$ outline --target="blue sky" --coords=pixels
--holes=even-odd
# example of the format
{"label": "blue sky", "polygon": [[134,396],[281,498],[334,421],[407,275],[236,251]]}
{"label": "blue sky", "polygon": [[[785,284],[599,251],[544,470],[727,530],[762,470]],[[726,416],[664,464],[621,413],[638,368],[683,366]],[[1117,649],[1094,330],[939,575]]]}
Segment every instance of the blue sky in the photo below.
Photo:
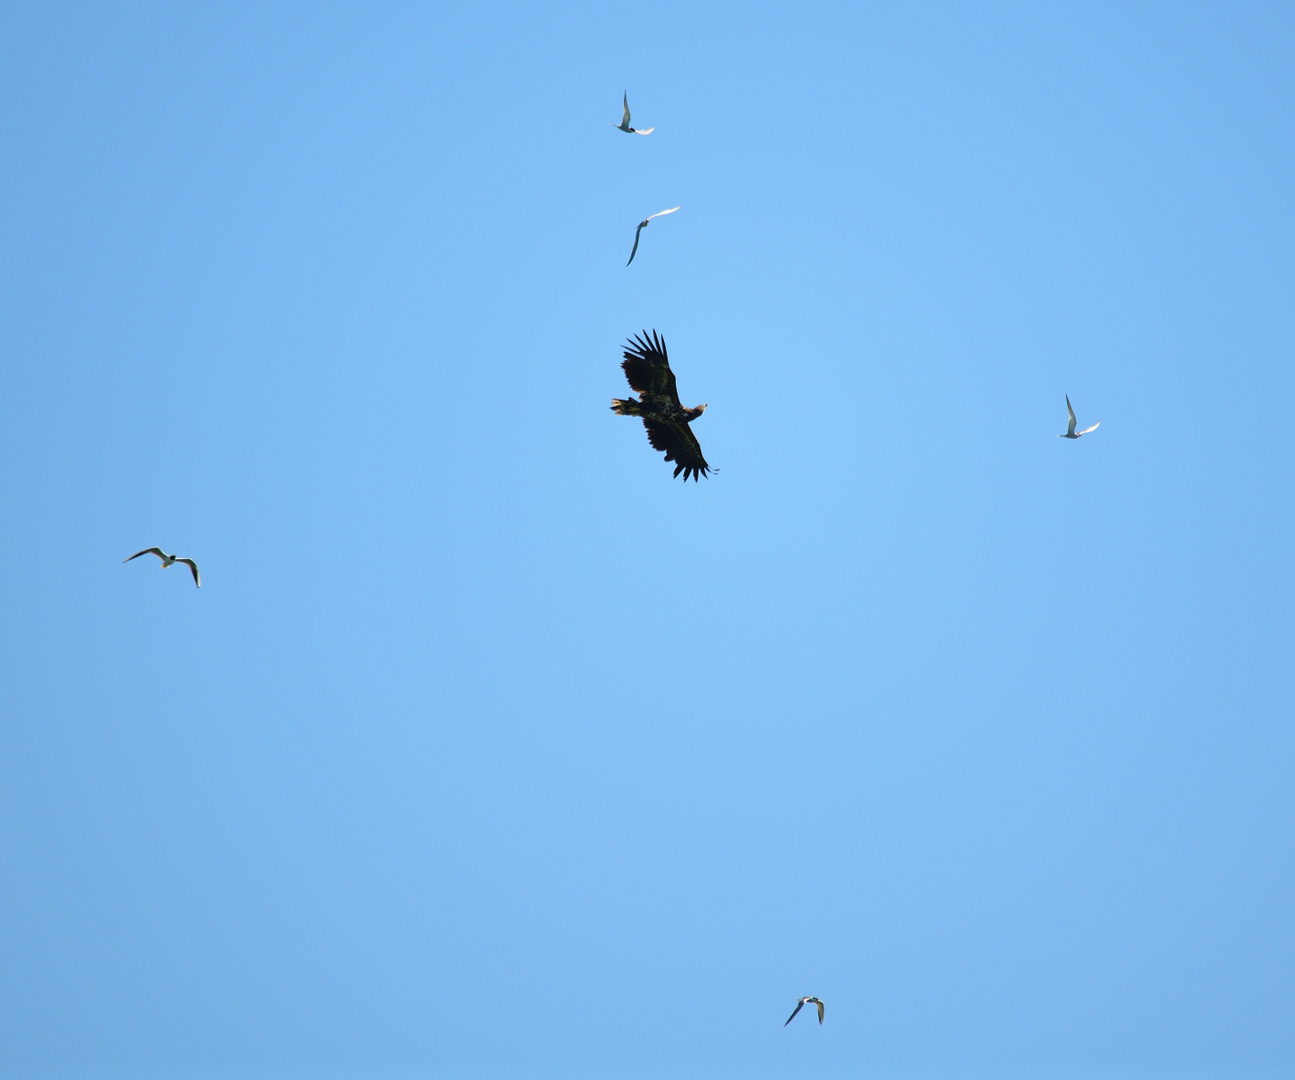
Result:
{"label": "blue sky", "polygon": [[[29,1077],[120,1075],[1267,1076],[1295,1068],[1292,497],[1293,13],[1288,5],[465,6],[12,4],[0,14],[0,501],[0,613],[0,1070]],[[665,334],[684,403],[710,405],[694,429],[717,475],[685,487],[609,400],[624,393],[619,346],[646,327]],[[119,561],[153,543],[199,560],[204,588],[150,560]],[[781,1023],[805,993],[826,999],[827,1023]],[[633,267],[624,267],[637,221],[674,204],[683,209],[647,229]],[[645,139],[613,131],[625,90]],[[1092,437],[1064,442],[1066,392]]]}

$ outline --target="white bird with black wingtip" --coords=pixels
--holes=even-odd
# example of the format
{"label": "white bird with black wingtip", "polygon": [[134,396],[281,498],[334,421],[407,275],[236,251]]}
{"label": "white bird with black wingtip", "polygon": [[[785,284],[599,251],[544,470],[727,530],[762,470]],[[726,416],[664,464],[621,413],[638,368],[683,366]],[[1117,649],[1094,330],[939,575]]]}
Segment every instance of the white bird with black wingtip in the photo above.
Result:
{"label": "white bird with black wingtip", "polygon": [[1100,426],[1100,421],[1088,428],[1082,431],[1076,431],[1077,424],[1077,420],[1067,394],[1066,401],[1069,417],[1068,429],[1066,433],[1056,436],[1071,439],[1077,439],[1093,431]]}
{"label": "white bird with black wingtip", "polygon": [[631,125],[631,116],[626,93],[623,97],[623,118],[619,125],[612,123],[611,125],[624,132],[643,135],[647,135],[654,131],[654,127],[642,130],[634,129]]}
{"label": "white bird with black wingtip", "polygon": [[158,556],[161,561],[161,568],[165,569],[177,563],[186,564],[191,572],[196,586],[201,587],[201,579],[199,570],[195,562],[191,559],[168,554],[157,547],[152,547],[138,552],[122,561],[128,562],[143,555],[152,554]]}
{"label": "white bird with black wingtip", "polygon": [[807,1003],[814,1003],[817,1007],[819,1023],[822,1024],[824,1017],[824,1003],[816,997],[810,996],[800,998],[793,1012],[784,1025],[784,1027],[788,1025]]}
{"label": "white bird with black wingtip", "polygon": [[626,266],[633,262],[639,243],[639,237],[642,230],[649,225],[650,221],[656,218],[673,213],[681,208],[677,206],[659,212],[650,216],[639,223],[636,230],[632,251]]}

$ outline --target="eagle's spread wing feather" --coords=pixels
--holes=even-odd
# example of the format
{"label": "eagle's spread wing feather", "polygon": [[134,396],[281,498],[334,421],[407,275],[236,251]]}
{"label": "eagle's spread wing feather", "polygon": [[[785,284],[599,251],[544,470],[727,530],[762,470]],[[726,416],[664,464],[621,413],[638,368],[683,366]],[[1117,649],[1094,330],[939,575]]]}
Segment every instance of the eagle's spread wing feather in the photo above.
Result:
{"label": "eagle's spread wing feather", "polygon": [[819,1023],[822,1024],[824,1017],[824,1004],[821,1000],[815,999],[817,1006]]}
{"label": "eagle's spread wing feather", "polygon": [[785,1026],[789,1025],[789,1024],[801,1010],[803,1006],[804,1002],[802,1001],[797,1004],[795,1009],[784,1025]]}
{"label": "eagle's spread wing feather", "polygon": [[669,366],[665,343],[653,329],[649,337],[646,330],[643,335],[635,335],[624,352],[623,370],[632,389],[640,393],[655,396],[667,395],[673,405],[679,406],[675,377]]}
{"label": "eagle's spread wing feather", "polygon": [[201,587],[201,582],[200,573],[195,561],[188,558],[180,558],[175,561],[187,565],[190,569],[197,587]]}
{"label": "eagle's spread wing feather", "polygon": [[667,462],[674,461],[676,465],[673,476],[677,477],[682,473],[685,480],[708,475],[709,467],[703,456],[699,443],[686,423],[673,424],[649,420],[645,418],[644,423],[650,443],[656,450],[663,451]]}

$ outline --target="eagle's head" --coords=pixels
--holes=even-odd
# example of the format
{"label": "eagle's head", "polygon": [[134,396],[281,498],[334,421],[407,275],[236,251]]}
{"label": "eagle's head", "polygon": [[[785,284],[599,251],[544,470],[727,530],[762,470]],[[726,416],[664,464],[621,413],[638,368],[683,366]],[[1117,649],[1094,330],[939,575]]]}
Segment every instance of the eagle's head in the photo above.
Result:
{"label": "eagle's head", "polygon": [[701,416],[709,405],[703,404],[685,411],[686,422],[690,422]]}

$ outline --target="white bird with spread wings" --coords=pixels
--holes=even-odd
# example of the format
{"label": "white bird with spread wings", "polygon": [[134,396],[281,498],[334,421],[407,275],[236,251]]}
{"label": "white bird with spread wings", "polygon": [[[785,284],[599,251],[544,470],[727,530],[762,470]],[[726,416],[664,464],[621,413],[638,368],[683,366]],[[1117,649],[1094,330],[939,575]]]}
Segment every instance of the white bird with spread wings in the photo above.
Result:
{"label": "white bird with spread wings", "polygon": [[630,265],[635,257],[639,243],[639,237],[643,228],[647,227],[652,219],[677,211],[681,207],[677,206],[676,207],[664,210],[652,215],[640,222],[637,227],[633,246],[630,257],[626,265]]}
{"label": "white bird with spread wings", "polygon": [[627,92],[623,97],[623,117],[621,123],[618,125],[614,123],[611,125],[626,133],[633,133],[643,135],[647,135],[654,131],[654,127],[642,130],[634,129],[631,125],[631,115],[627,100]]}
{"label": "white bird with spread wings", "polygon": [[791,1021],[801,1010],[805,1004],[810,1003],[816,1004],[818,1013],[819,1024],[822,1024],[824,1016],[824,1003],[816,997],[808,996],[800,999],[795,1009],[783,1026],[789,1025]]}
{"label": "white bird with spread wings", "polygon": [[201,579],[199,570],[195,562],[191,559],[168,554],[157,547],[152,547],[136,553],[122,562],[128,562],[143,555],[150,554],[158,556],[161,561],[161,567],[165,569],[177,563],[186,564],[189,568],[197,587],[201,587]]}
{"label": "white bird with spread wings", "polygon": [[1082,431],[1076,431],[1077,424],[1077,420],[1067,394],[1066,400],[1069,417],[1068,429],[1066,433],[1056,436],[1071,439],[1077,439],[1093,431],[1102,423],[1099,421],[1090,427]]}

